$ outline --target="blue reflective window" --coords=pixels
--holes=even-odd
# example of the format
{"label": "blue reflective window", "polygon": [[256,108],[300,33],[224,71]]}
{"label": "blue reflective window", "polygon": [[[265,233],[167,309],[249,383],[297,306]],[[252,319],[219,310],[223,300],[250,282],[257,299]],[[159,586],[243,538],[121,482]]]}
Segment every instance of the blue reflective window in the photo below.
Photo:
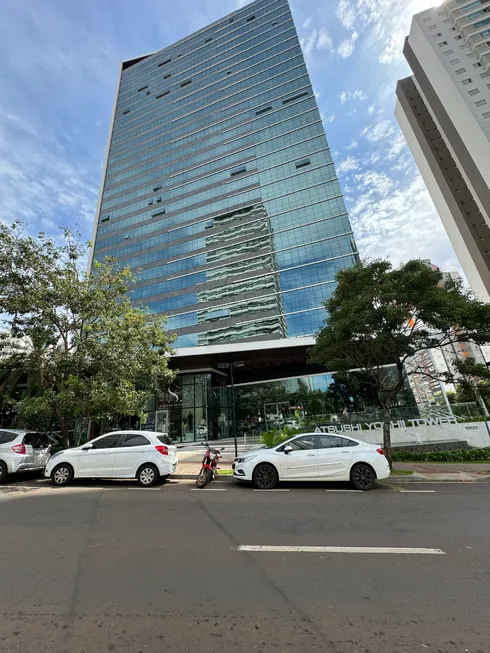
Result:
{"label": "blue reflective window", "polygon": [[285,0],[262,0],[211,26],[122,70],[95,248],[96,260],[111,254],[135,270],[138,281],[130,296],[134,303],[156,313],[169,313],[167,329],[178,333],[177,347],[230,342],[239,339],[309,335],[317,331],[326,315],[322,305],[335,287],[335,273],[359,260],[349,220],[288,4]]}

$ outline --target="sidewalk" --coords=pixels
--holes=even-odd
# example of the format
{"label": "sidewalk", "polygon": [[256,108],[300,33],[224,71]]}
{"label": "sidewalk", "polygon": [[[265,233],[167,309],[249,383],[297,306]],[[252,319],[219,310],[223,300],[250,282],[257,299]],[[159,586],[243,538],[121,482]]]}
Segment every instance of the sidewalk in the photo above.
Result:
{"label": "sidewalk", "polygon": [[486,463],[413,463],[414,462],[400,463],[398,462],[393,464],[393,469],[403,471],[412,471],[412,475],[392,476],[390,480],[396,480],[396,482],[425,481],[440,481],[463,482],[486,480],[490,480],[490,462]]}
{"label": "sidewalk", "polygon": [[[394,475],[389,479],[397,482],[424,481],[441,481],[464,482],[486,480],[490,480],[490,462],[487,463],[393,463],[394,470],[412,471],[412,475]],[[201,461],[191,460],[180,460],[178,468],[178,473],[172,476],[175,478],[195,478],[198,474],[201,467]],[[231,470],[231,462],[220,461],[220,470]],[[223,475],[220,480],[232,480],[232,475]]]}

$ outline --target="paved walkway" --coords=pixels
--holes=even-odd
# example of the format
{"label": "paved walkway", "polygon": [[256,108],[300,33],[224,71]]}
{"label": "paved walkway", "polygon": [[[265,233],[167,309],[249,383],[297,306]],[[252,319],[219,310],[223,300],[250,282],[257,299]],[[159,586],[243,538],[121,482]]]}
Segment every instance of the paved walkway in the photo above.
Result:
{"label": "paved walkway", "polygon": [[471,473],[485,473],[490,474],[490,461],[486,463],[416,463],[412,462],[402,463],[397,462],[393,464],[394,469],[415,471],[426,474],[435,473],[456,473],[460,472]]}

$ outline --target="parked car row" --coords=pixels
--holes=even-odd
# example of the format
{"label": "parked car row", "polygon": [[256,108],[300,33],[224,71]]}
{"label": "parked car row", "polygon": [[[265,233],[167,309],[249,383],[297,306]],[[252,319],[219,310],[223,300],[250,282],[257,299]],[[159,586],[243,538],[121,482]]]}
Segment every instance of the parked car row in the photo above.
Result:
{"label": "parked car row", "polygon": [[[42,470],[55,486],[63,486],[78,478],[119,478],[136,479],[141,486],[149,487],[176,471],[178,463],[176,448],[167,434],[142,431],[122,431],[108,433],[82,445],[51,454],[51,442],[45,434],[27,431],[0,429],[0,482],[4,482],[9,474]],[[357,490],[370,490],[377,480],[388,478],[390,474],[388,462],[381,448],[350,437],[327,433],[305,433],[297,435],[278,445],[249,450],[236,458],[233,464],[233,477],[238,480],[251,482],[259,489],[272,489],[281,481],[350,481]]]}
{"label": "parked car row", "polygon": [[44,476],[51,478],[53,485],[62,486],[77,478],[136,478],[141,486],[150,487],[161,479],[169,476],[176,471],[178,462],[175,446],[167,434],[142,431],[125,431],[108,433],[80,446],[64,450],[50,455],[51,443],[45,434],[25,431],[5,429],[0,431],[0,482],[4,482],[9,474],[24,472],[44,471]]}

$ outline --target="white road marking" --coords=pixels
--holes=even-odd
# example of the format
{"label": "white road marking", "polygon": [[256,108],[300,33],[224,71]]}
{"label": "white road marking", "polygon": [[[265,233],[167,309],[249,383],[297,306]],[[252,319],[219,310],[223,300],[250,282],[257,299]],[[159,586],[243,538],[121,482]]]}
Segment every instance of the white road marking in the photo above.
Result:
{"label": "white road marking", "polygon": [[291,490],[287,489],[271,489],[267,490],[261,489],[254,489],[255,492],[288,492]]}
{"label": "white road marking", "polygon": [[406,554],[446,555],[441,549],[428,548],[396,547],[352,547],[330,546],[279,546],[257,545],[241,545],[237,547],[237,551],[258,552],[294,552],[317,553],[351,553]]}
{"label": "white road marking", "polygon": [[226,489],[218,488],[191,488],[191,491],[227,491]]}
{"label": "white road marking", "polygon": [[116,491],[124,489],[124,490],[135,491],[139,491],[137,492],[144,491],[161,491],[161,488],[150,488],[138,487],[136,488],[128,487],[126,488],[103,488],[103,489],[112,491],[116,490]]}
{"label": "white road marking", "polygon": [[362,492],[362,490],[348,489],[326,489],[325,492]]}
{"label": "white road marking", "polygon": [[411,490],[399,489],[398,492],[403,493],[436,493],[436,490]]}

